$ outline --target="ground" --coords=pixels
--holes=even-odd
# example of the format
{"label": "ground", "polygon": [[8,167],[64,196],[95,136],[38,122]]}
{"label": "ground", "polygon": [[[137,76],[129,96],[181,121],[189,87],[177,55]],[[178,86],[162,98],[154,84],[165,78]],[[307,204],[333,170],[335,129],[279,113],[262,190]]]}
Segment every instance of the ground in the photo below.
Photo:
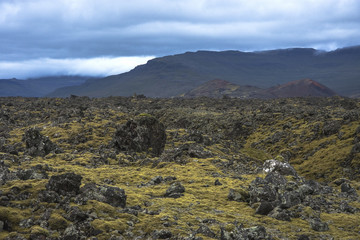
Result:
{"label": "ground", "polygon": [[[55,98],[0,98],[0,239],[67,239],[78,239],[82,236],[104,239],[157,239],[161,238],[182,239],[231,239],[230,234],[242,234],[252,227],[261,226],[265,228],[267,239],[297,239],[301,236],[311,239],[358,239],[360,235],[360,203],[359,199],[360,189],[360,119],[360,100],[337,97],[329,98],[296,98],[268,100],[212,99],[208,98],[186,99],[165,99],[112,97],[96,99],[73,96],[65,99]],[[284,176],[287,186],[293,184],[295,193],[303,186],[310,186],[309,179],[319,184],[318,190],[300,197],[300,202],[282,209],[289,217],[290,221],[274,217],[274,210],[268,214],[256,214],[264,199],[256,201],[251,197],[264,185],[256,185],[255,179],[266,179],[267,175],[263,170],[263,163],[270,158],[292,165],[299,176]],[[114,144],[115,135],[131,120],[139,123],[143,117],[159,124],[155,131],[161,131],[163,124],[166,137],[165,145],[154,152],[153,145],[141,145],[141,150],[128,148],[117,148]],[[82,177],[79,189],[53,190],[50,185],[51,177],[71,173]],[[147,124],[137,128],[125,136],[134,136],[135,144],[145,144],[144,136],[155,134]],[[117,206],[107,191],[112,186],[116,196],[118,189],[123,189],[126,195],[126,207]],[[165,194],[172,184],[180,184],[186,190],[169,197]],[[25,133],[31,130],[40,132],[36,146],[29,147],[26,141],[35,141]],[[278,198],[285,196],[285,191],[293,191],[267,182],[263,184],[276,188]],[[312,225],[314,219],[326,224],[329,228],[324,231]],[[228,194],[233,190],[243,198],[233,201]],[[95,184],[91,193],[85,193],[85,184]]]}

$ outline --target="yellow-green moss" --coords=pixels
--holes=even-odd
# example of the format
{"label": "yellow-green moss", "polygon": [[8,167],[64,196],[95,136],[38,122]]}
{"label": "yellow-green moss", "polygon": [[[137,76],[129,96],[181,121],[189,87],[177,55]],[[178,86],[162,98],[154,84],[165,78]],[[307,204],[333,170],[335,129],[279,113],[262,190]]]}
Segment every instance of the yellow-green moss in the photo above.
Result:
{"label": "yellow-green moss", "polygon": [[36,225],[32,227],[31,228],[31,234],[34,235],[41,235],[48,236],[49,234],[48,230],[45,229],[37,225]]}
{"label": "yellow-green moss", "polygon": [[69,223],[63,216],[58,213],[52,213],[49,220],[48,219],[49,227],[53,230],[63,230],[67,227]]}

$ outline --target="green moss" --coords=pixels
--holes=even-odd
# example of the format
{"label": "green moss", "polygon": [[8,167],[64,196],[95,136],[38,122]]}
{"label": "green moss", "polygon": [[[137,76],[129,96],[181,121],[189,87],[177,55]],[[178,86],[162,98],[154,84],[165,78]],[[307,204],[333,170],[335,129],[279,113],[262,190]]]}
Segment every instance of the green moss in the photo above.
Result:
{"label": "green moss", "polygon": [[9,207],[0,206],[0,220],[3,221],[8,221],[11,225],[13,228],[13,230],[17,230],[19,228],[19,224],[21,220],[29,218],[31,216],[31,212],[30,209],[21,209]]}
{"label": "green moss", "polygon": [[91,224],[94,228],[102,231],[101,235],[96,236],[100,239],[108,239],[113,235],[119,235],[119,233],[122,233],[126,231],[129,227],[129,226],[126,219],[119,219],[109,220],[99,219],[95,219]]}
{"label": "green moss", "polygon": [[48,220],[49,226],[52,230],[63,230],[67,227],[69,223],[63,216],[58,213],[52,213],[50,219]]}
{"label": "green moss", "polygon": [[360,219],[360,214],[358,213],[354,214],[336,213],[329,214],[325,213],[322,213],[321,216],[322,220],[329,223],[330,231],[329,233],[336,239],[355,239],[359,237],[360,225],[358,224]]}
{"label": "green moss", "polygon": [[270,154],[262,150],[257,149],[249,147],[245,147],[240,151],[251,158],[257,159],[263,161],[267,160],[272,158]]}
{"label": "green moss", "polygon": [[48,236],[49,234],[48,230],[45,229],[37,225],[36,225],[32,227],[31,230],[31,235],[41,235]]}

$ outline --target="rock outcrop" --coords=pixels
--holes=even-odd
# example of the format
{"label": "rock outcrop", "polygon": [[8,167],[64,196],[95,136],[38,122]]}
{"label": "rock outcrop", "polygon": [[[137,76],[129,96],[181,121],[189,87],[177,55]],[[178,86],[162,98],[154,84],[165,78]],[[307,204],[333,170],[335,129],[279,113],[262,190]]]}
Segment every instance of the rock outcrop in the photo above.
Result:
{"label": "rock outcrop", "polygon": [[115,148],[120,151],[148,152],[158,156],[163,152],[165,146],[166,140],[165,126],[154,117],[146,114],[137,116],[135,119],[129,121],[118,129],[115,134],[113,141]]}

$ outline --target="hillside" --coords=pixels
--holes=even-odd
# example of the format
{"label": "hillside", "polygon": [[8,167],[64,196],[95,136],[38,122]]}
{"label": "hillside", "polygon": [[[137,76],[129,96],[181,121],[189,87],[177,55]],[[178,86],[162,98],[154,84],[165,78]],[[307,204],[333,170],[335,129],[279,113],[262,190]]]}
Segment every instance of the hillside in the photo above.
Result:
{"label": "hillside", "polygon": [[104,98],[72,97],[66,99],[52,98],[0,98],[0,239],[127,239],[221,239],[225,240],[246,239],[358,239],[360,230],[360,104],[359,100],[339,97],[324,98],[250,99],[179,98],[165,99],[112,97]]}
{"label": "hillside", "polygon": [[186,98],[202,97],[202,96],[214,98],[220,98],[225,96],[232,97],[247,98],[252,94],[262,89],[252,86],[240,86],[229,82],[224,80],[217,79],[206,82],[198,87],[197,87],[182,95],[180,95]]}
{"label": "hillside", "polygon": [[348,96],[354,96],[360,93],[360,46],[328,52],[321,52],[314,49],[298,48],[256,52],[225,51],[221,52],[203,51],[193,52],[151,59],[147,64],[139,66],[126,73],[107,77],[99,80],[88,82],[80,86],[58,89],[48,96],[68,96],[72,94],[82,96],[100,97],[105,96],[130,96],[136,93],[152,97],[172,97],[188,92],[206,82],[215,79],[222,79],[241,86],[249,85],[261,88],[267,88],[294,80],[310,78],[332,89],[336,89],[337,94]]}
{"label": "hillside", "polygon": [[264,99],[273,98],[301,97],[329,97],[337,95],[336,93],[327,87],[317,82],[310,79],[304,79],[293,81],[266,89],[262,89],[252,86],[240,86],[229,82],[224,80],[216,79],[207,82],[184,94],[180,95],[186,98],[203,97],[219,98],[224,97],[233,97],[246,99],[247,98],[260,98]]}
{"label": "hillside", "polygon": [[263,90],[258,91],[252,95],[252,97],[263,98],[276,98],[299,97],[329,97],[337,95],[334,91],[323,85],[317,82],[310,79],[302,79],[300,80],[293,81],[280,85],[276,86]]}
{"label": "hillside", "polygon": [[59,88],[70,86],[79,85],[85,82],[86,80],[93,79],[92,77],[68,76],[56,76],[52,77],[48,77],[32,78],[27,80],[11,79],[0,79],[0,96],[3,97],[12,96],[35,97],[42,97],[51,92]]}

